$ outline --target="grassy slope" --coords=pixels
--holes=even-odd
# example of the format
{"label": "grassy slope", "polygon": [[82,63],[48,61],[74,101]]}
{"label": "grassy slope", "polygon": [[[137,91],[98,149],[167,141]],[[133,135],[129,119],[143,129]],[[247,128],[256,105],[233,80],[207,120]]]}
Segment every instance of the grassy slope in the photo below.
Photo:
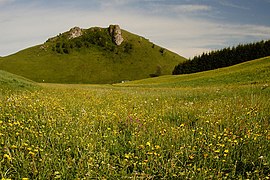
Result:
{"label": "grassy slope", "polygon": [[25,90],[25,89],[29,90],[33,89],[37,87],[37,84],[34,82],[25,78],[9,73],[4,71],[0,70],[0,92],[12,91]]}
{"label": "grassy slope", "polygon": [[269,83],[270,67],[270,57],[263,58],[243,63],[229,67],[203,72],[186,75],[177,75],[164,76],[156,78],[152,78],[134,81],[123,84],[116,84],[122,86],[142,86],[155,87],[159,86],[172,87],[187,87],[208,86],[212,85],[216,86],[220,85],[239,84],[246,84],[265,83]]}
{"label": "grassy slope", "polygon": [[[151,74],[156,73],[157,66],[161,66],[162,70],[162,74],[171,74],[174,66],[185,59],[178,55],[167,50],[163,55],[160,51],[161,47],[157,46],[145,39],[141,37],[122,30],[122,34],[125,41],[132,44],[132,49],[130,53],[126,53],[122,51],[118,53],[107,51],[98,46],[94,45],[87,49],[83,48],[78,51],[73,51],[69,54],[60,54],[52,51],[53,42],[48,42],[44,44],[49,48],[42,49],[40,45],[26,49],[10,56],[0,59],[0,69],[26,77],[37,82],[42,82],[63,83],[111,83],[120,82],[123,80],[132,80],[146,78]],[[118,49],[123,49],[125,44],[124,42]]]}
{"label": "grassy slope", "polygon": [[[151,82],[148,87],[114,87],[110,85],[89,85],[43,84],[44,88],[40,91],[28,92],[17,94],[4,95],[0,104],[0,139],[4,148],[0,148],[0,178],[20,179],[24,178],[35,179],[137,179],[199,179],[269,179],[270,165],[269,142],[270,138],[269,125],[270,104],[269,97],[270,88],[261,89],[261,84],[252,85],[255,81],[259,83],[269,83],[269,57],[231,67],[202,73],[179,76],[167,76],[134,82],[144,84]],[[0,77],[11,80],[20,78],[0,71]],[[162,86],[168,87],[177,86],[180,88],[163,88]],[[230,83],[236,86],[223,86]],[[249,84],[244,87],[240,84]]]}

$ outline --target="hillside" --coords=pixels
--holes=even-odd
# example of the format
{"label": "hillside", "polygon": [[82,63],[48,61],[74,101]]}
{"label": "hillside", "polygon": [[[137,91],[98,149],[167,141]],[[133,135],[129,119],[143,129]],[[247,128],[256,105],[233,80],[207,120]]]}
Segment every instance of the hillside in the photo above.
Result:
{"label": "hillside", "polygon": [[34,82],[25,78],[9,73],[4,71],[0,70],[0,92],[3,93],[7,92],[9,90],[13,91],[24,90],[30,90],[38,87],[38,85]]}
{"label": "hillside", "polygon": [[164,76],[155,78],[139,80],[122,84],[116,84],[122,86],[148,86],[154,87],[158,86],[173,87],[185,87],[212,86],[240,84],[262,84],[268,87],[270,72],[270,57],[263,58],[247,62],[224,68],[208,71],[191,74],[185,75],[176,75]]}
{"label": "hillside", "polygon": [[109,32],[110,28],[97,28],[82,29],[74,27],[69,31],[49,39],[43,44],[32,47],[21,51],[17,53],[0,59],[0,69],[28,78],[37,82],[66,83],[115,83],[127,80],[133,80],[146,78],[153,76],[171,74],[173,67],[186,59],[178,55],[152,43],[148,40],[140,36],[121,30],[121,35],[124,41],[117,45],[113,40],[111,32]]}

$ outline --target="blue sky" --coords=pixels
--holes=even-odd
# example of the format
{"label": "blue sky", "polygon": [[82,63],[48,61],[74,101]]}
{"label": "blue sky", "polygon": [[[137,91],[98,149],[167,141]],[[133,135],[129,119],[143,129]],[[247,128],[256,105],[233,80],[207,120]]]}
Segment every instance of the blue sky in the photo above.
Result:
{"label": "blue sky", "polygon": [[157,44],[162,46],[188,58],[206,51],[208,51],[238,44],[270,39],[270,0],[173,0],[72,0],[0,0],[0,56],[5,56],[34,45],[41,44],[49,38],[66,31],[75,26],[86,28],[96,26],[103,27],[107,27],[111,24],[119,24],[121,28],[142,36]]}

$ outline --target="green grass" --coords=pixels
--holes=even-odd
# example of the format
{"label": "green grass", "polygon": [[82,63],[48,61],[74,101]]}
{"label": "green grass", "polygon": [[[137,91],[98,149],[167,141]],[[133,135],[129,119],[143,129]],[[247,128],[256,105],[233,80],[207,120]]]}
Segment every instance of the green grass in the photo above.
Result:
{"label": "green grass", "polygon": [[[28,78],[37,82],[66,83],[89,83],[94,84],[99,83],[115,83],[127,80],[132,80],[150,77],[150,74],[155,74],[157,70],[157,67],[161,67],[161,75],[171,74],[174,66],[186,59],[168,50],[160,51],[164,49],[154,44],[146,39],[123,30],[122,31],[124,41],[120,46],[112,45],[112,43],[108,41],[109,47],[103,47],[98,45],[90,44],[88,48],[83,47],[79,49],[73,48],[69,54],[61,54],[52,50],[58,42],[67,42],[71,43],[76,40],[68,42],[65,37],[65,32],[57,41],[49,41],[44,44],[29,48],[12,55],[0,59],[0,69]],[[127,51],[125,47],[130,44],[132,48]],[[108,34],[103,34],[103,36],[107,38]],[[91,36],[91,29],[88,30]],[[101,30],[105,33],[106,29]]]}
{"label": "green grass", "polygon": [[13,93],[17,91],[32,90],[37,89],[38,87],[38,85],[34,82],[25,78],[0,70],[0,93],[7,93],[8,91]]}
{"label": "green grass", "polygon": [[161,76],[161,77],[145,79],[129,82],[122,84],[117,84],[120,86],[134,86],[157,87],[161,86],[166,87],[194,87],[203,86],[201,87],[210,86],[233,85],[254,84],[258,83],[261,84],[265,84],[269,83],[270,65],[270,57],[267,57],[243,63],[229,67],[208,71],[191,74],[185,75],[179,75]]}
{"label": "green grass", "polygon": [[3,98],[0,104],[0,146],[0,177],[4,178],[19,179],[25,178],[34,179],[124,179],[132,178],[157,179],[163,178],[168,179],[218,179],[222,178],[235,179],[264,179],[270,176],[270,158],[269,154],[270,142],[269,122],[270,106],[270,88],[263,89],[258,85],[252,85],[226,88],[222,87],[180,88],[124,88],[101,85],[64,85],[44,84],[44,90],[9,95]]}
{"label": "green grass", "polygon": [[[232,67],[209,72],[219,81],[215,83],[207,81],[210,75],[205,73],[182,76],[161,77],[159,84],[158,79],[152,79],[156,84],[131,87],[123,87],[115,85],[41,84],[42,90],[14,92],[0,96],[0,178],[7,179],[20,179],[24,178],[35,179],[198,179],[270,179],[270,133],[269,129],[270,117],[270,106],[269,69],[269,57]],[[179,80],[167,81],[173,77]],[[218,77],[224,77],[230,80],[222,80]],[[237,82],[232,78],[237,77]]]}

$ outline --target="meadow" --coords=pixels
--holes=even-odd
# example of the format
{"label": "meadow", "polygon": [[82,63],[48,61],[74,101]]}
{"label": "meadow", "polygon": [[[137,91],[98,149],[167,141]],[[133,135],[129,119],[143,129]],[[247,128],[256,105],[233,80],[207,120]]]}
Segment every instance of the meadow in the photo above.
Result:
{"label": "meadow", "polygon": [[25,91],[14,94],[2,94],[0,104],[0,141],[1,145],[0,154],[0,176],[4,179],[93,179],[138,179],[172,179],[176,178],[187,179],[227,179],[240,178],[270,179],[270,161],[269,148],[270,133],[269,129],[270,117],[270,89],[265,85],[258,84],[254,85],[187,88],[142,88],[136,87],[126,88],[116,87],[109,85],[67,85],[43,84],[43,89],[32,91]]}
{"label": "meadow", "polygon": [[[201,80],[180,76],[160,77],[161,85],[156,85],[159,79],[155,78],[145,81],[154,81],[152,85],[136,82],[113,85],[92,85],[38,84],[4,73],[0,72],[1,93],[0,94],[0,176],[3,180],[12,179],[154,179],[270,179],[270,133],[269,129],[270,117],[270,95],[269,78],[265,74],[270,69],[258,68],[262,71],[248,76],[246,69],[239,65],[236,72],[238,79],[229,81],[225,70],[234,78],[233,70],[228,69],[218,70],[210,73],[214,75],[211,82],[207,73],[191,76],[200,76]],[[257,61],[258,64],[242,64],[254,70],[263,62],[269,62],[269,57],[267,61]],[[222,71],[225,82],[212,83]],[[172,81],[173,77],[182,79],[183,87],[180,82]],[[165,82],[166,77],[170,80]]]}

